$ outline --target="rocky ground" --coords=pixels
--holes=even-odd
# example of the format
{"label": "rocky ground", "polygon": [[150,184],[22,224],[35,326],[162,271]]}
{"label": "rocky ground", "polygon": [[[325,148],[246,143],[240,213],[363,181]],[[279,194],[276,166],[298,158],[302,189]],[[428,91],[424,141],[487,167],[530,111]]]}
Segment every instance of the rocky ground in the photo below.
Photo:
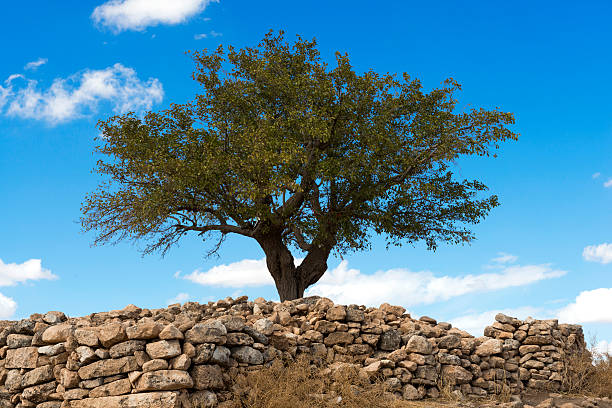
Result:
{"label": "rocky ground", "polygon": [[512,396],[508,402],[490,399],[454,401],[442,399],[406,402],[405,408],[448,408],[452,407],[469,408],[483,407],[516,408],[612,408],[612,400],[608,398],[597,398],[585,396],[573,395],[568,395],[553,393],[538,393],[532,392],[519,396]]}

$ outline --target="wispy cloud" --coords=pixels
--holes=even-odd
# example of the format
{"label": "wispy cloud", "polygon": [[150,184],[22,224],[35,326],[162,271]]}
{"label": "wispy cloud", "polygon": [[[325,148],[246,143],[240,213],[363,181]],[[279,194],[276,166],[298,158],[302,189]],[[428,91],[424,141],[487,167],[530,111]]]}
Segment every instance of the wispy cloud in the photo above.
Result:
{"label": "wispy cloud", "polygon": [[605,186],[603,187],[607,188],[612,187],[612,178],[611,178],[602,184]]}
{"label": "wispy cloud", "polygon": [[597,262],[603,264],[607,264],[612,262],[612,243],[603,243],[601,244],[588,246],[584,248],[582,256],[587,261],[593,262]]}
{"label": "wispy cloud", "polygon": [[566,271],[551,269],[550,264],[517,266],[509,266],[496,273],[489,273],[474,275],[470,274],[459,276],[437,276],[429,271],[414,272],[406,269],[393,269],[367,274],[362,273],[358,270],[347,268],[348,262],[344,259],[336,269],[327,272],[317,284],[307,290],[308,295],[319,295],[328,297],[342,304],[359,303],[369,305],[378,305],[384,302],[399,304],[407,307],[419,304],[429,304],[472,293],[486,292],[527,285],[548,279],[557,278],[565,275]]}
{"label": "wispy cloud", "polygon": [[[336,268],[327,271],[319,282],[307,289],[306,295],[318,295],[328,297],[336,302],[344,304],[356,303],[376,306],[384,302],[389,302],[406,306],[432,303],[471,293],[485,292],[531,284],[539,281],[563,276],[567,272],[551,268],[549,264],[519,266],[521,265],[506,266],[495,273],[455,276],[438,276],[429,271],[415,272],[405,269],[393,269],[367,274],[355,269],[348,268],[348,260],[343,260]],[[267,270],[265,258],[258,260],[247,259],[227,265],[219,265],[205,272],[198,270],[183,276],[176,272],[175,277],[186,279],[198,284],[222,287],[243,288],[243,287],[273,285],[274,281]],[[296,266],[302,263],[303,257],[295,260]]]}
{"label": "wispy cloud", "polygon": [[100,104],[105,102],[110,104],[114,112],[121,113],[150,109],[153,104],[161,102],[163,98],[163,88],[159,80],[153,78],[143,81],[138,78],[135,70],[117,63],[110,67],[99,70],[86,70],[68,77],[55,79],[50,87],[46,89],[40,89],[36,80],[26,80],[26,86],[17,89],[10,83],[5,91],[0,91],[0,99],[4,93],[4,104],[9,106],[5,113],[10,116],[31,119],[43,120],[52,124],[69,121],[96,112]]}
{"label": "wispy cloud", "polygon": [[174,304],[179,303],[183,303],[189,300],[191,297],[188,293],[184,293],[182,292],[177,294],[174,298],[169,299],[166,301],[166,305]]}
{"label": "wispy cloud", "polygon": [[109,28],[117,33],[122,31],[129,30],[141,31],[150,26],[155,26],[160,24],[173,25],[179,24],[186,21],[191,17],[202,12],[211,2],[217,2],[217,0],[110,0],[95,8],[91,16],[95,23]]}
{"label": "wispy cloud", "polygon": [[514,263],[518,260],[518,256],[517,256],[503,252],[498,252],[498,257],[492,259],[492,261],[497,263],[500,264]]}
{"label": "wispy cloud", "polygon": [[215,31],[213,30],[212,30],[208,33],[202,33],[194,35],[194,39],[197,40],[205,39],[210,37],[214,38],[222,36],[224,34]]}
{"label": "wispy cloud", "polygon": [[568,323],[612,323],[612,288],[600,288],[581,292],[576,298],[574,302],[561,309],[558,314],[559,320]]}
{"label": "wispy cloud", "polygon": [[592,178],[595,179],[601,176],[601,173],[600,172],[596,172],[592,174]]}
{"label": "wispy cloud", "polygon": [[25,70],[35,70],[39,67],[47,63],[48,61],[48,59],[44,58],[39,58],[38,60],[27,63],[24,67]]}

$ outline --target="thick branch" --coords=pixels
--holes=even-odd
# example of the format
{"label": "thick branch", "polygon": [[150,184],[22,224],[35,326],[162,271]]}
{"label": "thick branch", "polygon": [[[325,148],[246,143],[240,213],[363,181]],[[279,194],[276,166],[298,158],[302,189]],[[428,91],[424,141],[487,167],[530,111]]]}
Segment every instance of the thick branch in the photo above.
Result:
{"label": "thick branch", "polygon": [[197,231],[201,233],[212,231],[219,231],[224,234],[229,233],[236,233],[245,236],[249,237],[253,237],[253,231],[238,226],[230,225],[219,225],[197,226],[190,226],[179,224],[177,224],[172,227],[184,231]]}

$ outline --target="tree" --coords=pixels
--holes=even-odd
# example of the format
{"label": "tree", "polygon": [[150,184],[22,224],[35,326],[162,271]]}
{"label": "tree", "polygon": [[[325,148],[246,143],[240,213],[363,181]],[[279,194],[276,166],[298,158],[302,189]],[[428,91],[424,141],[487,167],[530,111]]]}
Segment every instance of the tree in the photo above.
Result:
{"label": "tree", "polygon": [[[190,53],[197,66],[192,77],[200,83],[204,91],[190,103],[170,105],[169,109],[139,117],[130,112],[97,122],[101,133],[96,151],[106,158],[98,161],[96,171],[111,178],[84,199],[81,221],[84,231],[99,230],[93,245],[127,238],[147,241],[144,254],[159,250],[163,254],[187,233],[221,233],[218,243],[206,256],[216,253],[227,234],[232,233],[255,239],[265,253],[267,265],[282,301],[302,297],[305,289],[319,280],[327,269],[327,260],[332,250],[342,253],[371,249],[369,230],[387,235],[387,246],[424,240],[428,249],[435,250],[439,242],[468,243],[475,237],[464,225],[478,223],[499,201],[495,195],[479,199],[478,194],[488,188],[481,181],[454,180],[450,168],[456,158],[466,155],[488,155],[501,141],[518,138],[507,126],[515,122],[512,114],[497,110],[474,109],[458,111],[454,94],[461,86],[450,78],[439,88],[425,93],[420,82],[406,75],[380,75],[370,70],[360,75],[354,71],[346,54],[336,53],[336,65],[331,69],[321,59],[315,40],[307,41],[298,36],[294,44],[287,44],[282,33],[269,32],[258,46],[237,50],[232,47]],[[296,267],[289,245],[307,253],[302,263]]]}

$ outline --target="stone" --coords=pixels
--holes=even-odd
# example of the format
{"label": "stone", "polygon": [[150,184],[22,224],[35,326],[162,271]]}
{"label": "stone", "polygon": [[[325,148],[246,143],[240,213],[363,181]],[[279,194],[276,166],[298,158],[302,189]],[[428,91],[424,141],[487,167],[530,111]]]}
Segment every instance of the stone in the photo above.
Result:
{"label": "stone", "polygon": [[152,392],[150,393],[140,393],[127,395],[96,398],[89,398],[78,401],[70,401],[70,405],[65,408],[163,408],[180,408],[182,404],[179,399],[177,394],[173,392]]}
{"label": "stone", "polygon": [[403,389],[402,394],[402,398],[405,400],[416,400],[421,399],[421,397],[418,391],[414,386],[410,384],[406,384]]}
{"label": "stone", "polygon": [[65,368],[60,369],[59,383],[67,389],[74,388],[78,386],[79,382],[79,377],[77,372],[69,370]]}
{"label": "stone", "polygon": [[[87,397],[89,393],[89,391],[85,389],[77,388],[65,391],[63,396],[64,400],[82,400],[82,399]],[[74,405],[70,405],[71,407]]]}
{"label": "stone", "polygon": [[51,357],[62,353],[66,350],[65,349],[64,343],[58,343],[58,344],[39,347],[38,349],[38,353],[44,355]]}
{"label": "stone", "polygon": [[540,351],[540,346],[536,345],[523,345],[519,347],[519,352],[521,356],[523,356],[530,353],[534,353]]}
{"label": "stone", "polygon": [[[60,401],[47,401],[37,405],[36,408],[61,408],[62,402]],[[5,408],[5,405],[4,407],[0,401],[0,408]],[[6,408],[10,407],[7,404]]]}
{"label": "stone", "polygon": [[380,337],[379,346],[381,350],[389,351],[399,349],[401,342],[401,336],[399,330],[393,329],[392,330],[388,330],[382,333]]}
{"label": "stone", "polygon": [[425,366],[418,366],[415,375],[417,378],[424,379],[430,381],[436,381],[438,374],[434,366],[423,365]]}
{"label": "stone", "polygon": [[255,341],[264,345],[268,345],[269,341],[268,337],[262,333],[256,330],[252,327],[248,326],[245,325],[243,331],[254,339]]}
{"label": "stone", "polygon": [[28,347],[32,345],[33,336],[20,334],[9,334],[6,341],[8,348],[13,349],[17,348]]}
{"label": "stone", "polygon": [[335,306],[334,306],[327,310],[326,316],[326,320],[331,321],[342,321],[346,319],[347,314],[346,309],[344,306],[339,305]]}
{"label": "stone", "polygon": [[54,381],[25,388],[21,394],[21,400],[27,400],[33,403],[39,403],[43,402],[47,400],[49,395],[55,392],[56,386]]}
{"label": "stone", "polygon": [[209,343],[224,344],[226,340],[227,330],[223,324],[220,321],[215,320],[204,323],[199,323],[195,325],[185,333],[185,340],[194,344]]}
{"label": "stone", "polygon": [[209,362],[212,364],[218,364],[222,366],[229,366],[230,363],[229,360],[231,352],[227,347],[221,346],[216,346],[212,355]]}
{"label": "stone", "polygon": [[240,316],[222,316],[220,319],[221,323],[225,326],[228,332],[239,332],[244,330],[245,324],[244,319]]}
{"label": "stone", "polygon": [[191,359],[186,354],[182,354],[170,360],[170,367],[171,369],[180,370],[188,370],[191,364]]}
{"label": "stone", "polygon": [[42,320],[46,323],[53,325],[66,321],[67,319],[66,315],[62,312],[58,311],[50,311],[43,315]]}
{"label": "stone", "polygon": [[78,344],[87,346],[94,347],[98,346],[99,342],[98,336],[95,330],[90,328],[78,328],[74,331],[74,335],[76,339]]}
{"label": "stone", "polygon": [[408,353],[431,354],[433,348],[430,342],[424,337],[416,335],[412,335],[408,341],[405,348]]}
{"label": "stone", "polygon": [[72,325],[65,323],[48,327],[43,333],[42,339],[45,343],[50,344],[54,344],[58,343],[65,342],[72,333],[73,333],[74,329]]}
{"label": "stone", "polygon": [[98,328],[98,337],[103,347],[108,348],[116,344],[124,341],[128,339],[125,328],[121,324],[117,323],[108,323]]}
{"label": "stone", "polygon": [[190,401],[193,406],[199,408],[214,408],[218,406],[218,400],[216,394],[213,392],[205,390],[206,391],[198,391],[190,395]]}
{"label": "stone", "polygon": [[5,361],[4,368],[11,369],[11,368],[18,369],[16,368],[32,369],[37,367],[38,357],[38,352],[37,347],[27,347],[23,348],[15,349],[10,349],[6,351],[6,357]]}
{"label": "stone", "polygon": [[97,398],[111,396],[115,396],[127,394],[131,393],[132,387],[129,379],[125,378],[108,383],[92,389],[89,393],[89,398]]}
{"label": "stone", "polygon": [[363,322],[365,319],[365,313],[361,310],[357,308],[352,307],[348,307],[347,309],[346,307],[346,321],[353,322]]}
{"label": "stone", "polygon": [[21,384],[23,388],[32,386],[47,382],[54,380],[54,376],[53,369],[50,365],[45,365],[32,370],[24,374]]}
{"label": "stone", "polygon": [[198,390],[207,390],[222,389],[224,386],[222,369],[217,365],[197,365],[192,368],[191,373],[194,383],[194,387]]}
{"label": "stone", "polygon": [[187,372],[179,370],[159,370],[159,371],[144,372],[137,381],[135,389],[139,392],[146,391],[170,391],[190,388],[194,386],[194,382],[191,377]]}
{"label": "stone", "polygon": [[198,344],[195,348],[195,355],[192,357],[194,364],[202,364],[206,363],[210,360],[213,355],[215,348],[215,344],[207,343],[202,344]]}
{"label": "stone", "polygon": [[475,354],[481,357],[488,356],[495,354],[501,353],[502,351],[503,342],[498,339],[489,339],[484,342],[480,345],[476,347]]}
{"label": "stone", "polygon": [[100,377],[105,377],[137,370],[140,368],[137,363],[136,358],[137,357],[130,356],[117,359],[109,359],[98,361],[80,368],[78,372],[79,377],[84,380]]}
{"label": "stone", "polygon": [[177,328],[173,325],[172,324],[164,327],[164,328],[159,334],[159,338],[163,340],[183,340],[184,336],[182,332]]}
{"label": "stone", "polygon": [[152,321],[143,321],[136,324],[127,328],[126,331],[127,337],[130,339],[145,340],[154,339],[158,338],[159,335],[163,329],[162,325],[156,322]]}
{"label": "stone", "polygon": [[438,348],[445,349],[449,349],[461,348],[462,344],[461,339],[459,336],[455,335],[447,335],[438,339]]}
{"label": "stone", "polygon": [[162,340],[152,343],[146,344],[146,351],[149,356],[153,359],[168,359],[177,356],[181,354],[181,348],[180,344],[178,340]]}
{"label": "stone", "polygon": [[274,323],[270,320],[266,318],[261,318],[263,319],[259,319],[253,323],[253,329],[254,329],[266,336],[270,336],[274,331]]}
{"label": "stone", "polygon": [[325,346],[330,346],[338,344],[347,345],[352,343],[354,339],[353,335],[347,332],[335,332],[328,334],[324,341]]}
{"label": "stone", "polygon": [[524,339],[522,343],[525,345],[546,345],[553,344],[553,337],[550,335],[534,335],[532,336],[528,336]]}
{"label": "stone", "polygon": [[227,334],[227,339],[225,345],[229,347],[236,346],[249,345],[253,345],[254,341],[252,337],[245,333],[232,332]]}
{"label": "stone", "polygon": [[469,384],[473,377],[472,373],[471,373],[462,367],[457,365],[444,365],[442,368],[441,375],[442,379],[448,384],[456,385],[457,384]]}
{"label": "stone", "polygon": [[387,358],[392,361],[396,363],[400,361],[407,360],[408,356],[407,352],[403,349],[398,349],[388,354]]}
{"label": "stone", "polygon": [[167,370],[169,366],[169,364],[167,360],[159,359],[153,359],[143,364],[142,369],[143,372],[155,371],[160,370]]}
{"label": "stone", "polygon": [[233,358],[239,362],[248,364],[252,365],[263,364],[264,360],[263,356],[261,352],[251,347],[247,346],[239,346],[231,349],[231,354]]}
{"label": "stone", "polygon": [[129,355],[133,355],[137,351],[144,351],[146,342],[142,340],[129,340],[114,345],[109,349],[109,353],[111,358],[117,358],[124,357]]}
{"label": "stone", "polygon": [[100,358],[95,354],[93,349],[87,346],[80,346],[76,348],[75,353],[78,361],[81,365],[85,365],[90,363]]}

